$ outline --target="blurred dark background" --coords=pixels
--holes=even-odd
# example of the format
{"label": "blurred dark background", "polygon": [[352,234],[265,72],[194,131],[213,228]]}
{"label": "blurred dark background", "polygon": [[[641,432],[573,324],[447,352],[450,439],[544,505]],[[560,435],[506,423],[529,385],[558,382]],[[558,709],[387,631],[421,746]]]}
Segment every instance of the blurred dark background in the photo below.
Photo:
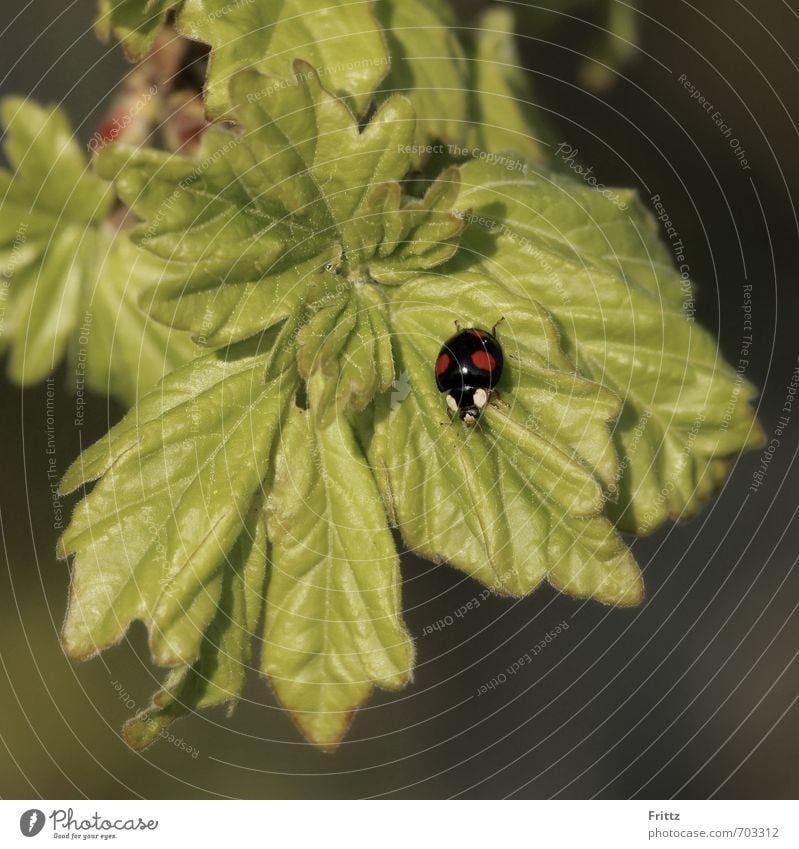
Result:
{"label": "blurred dark background", "polygon": [[[419,648],[415,683],[399,695],[379,694],[358,716],[347,742],[331,757],[302,742],[263,682],[253,680],[233,718],[214,710],[173,726],[186,748],[163,741],[141,755],[126,749],[118,730],[132,709],[146,704],[160,674],[148,664],[143,628],[135,627],[126,643],[83,665],[67,662],[57,642],[68,586],[68,566],[55,560],[44,423],[47,386],[22,391],[2,381],[0,387],[2,560],[0,579],[0,795],[7,797],[360,797],[380,794],[419,797],[796,797],[799,792],[799,576],[797,561],[797,408],[758,493],[748,492],[760,453],[741,457],[720,497],[696,520],[634,543],[649,593],[640,609],[614,610],[560,596],[547,588],[518,603],[489,598],[460,619],[453,613],[480,595],[480,588],[457,572],[406,557],[403,564],[405,615]],[[759,414],[771,438],[799,355],[796,192],[799,106],[799,3],[653,0],[638,4],[639,45],[604,92],[586,91],[579,82],[584,54],[595,49],[602,20],[594,5],[578,3],[564,16],[519,3],[523,63],[530,70],[537,103],[551,116],[557,139],[570,143],[604,183],[638,187],[644,197],[659,193],[681,235],[698,289],[698,319],[716,332],[729,359],[735,359],[743,332],[742,285],[753,283],[754,343],[747,377],[762,389]],[[127,68],[118,49],[101,45],[89,29],[93,2],[4,0],[2,94],[21,93],[64,104],[85,141]],[[74,405],[62,373],[54,381],[58,465],[61,472],[80,450],[70,417]],[[744,147],[752,170],[744,171],[718,127],[678,82],[683,73],[707,96]],[[496,689],[477,697],[479,686],[497,676],[563,620],[570,625],[539,656]],[[103,398],[91,397],[83,444],[101,435],[123,412]],[[450,615],[455,624],[423,637],[426,627]],[[460,3],[467,24],[481,3]]]}

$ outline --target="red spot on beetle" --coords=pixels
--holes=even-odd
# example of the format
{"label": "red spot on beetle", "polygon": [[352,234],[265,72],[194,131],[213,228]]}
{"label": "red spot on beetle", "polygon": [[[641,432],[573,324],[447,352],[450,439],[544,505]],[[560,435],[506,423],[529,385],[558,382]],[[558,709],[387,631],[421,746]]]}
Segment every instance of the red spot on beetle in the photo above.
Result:
{"label": "red spot on beetle", "polygon": [[487,351],[483,350],[479,350],[471,353],[471,361],[474,366],[479,369],[490,372],[494,371],[496,367],[496,362],[493,356]]}
{"label": "red spot on beetle", "polygon": [[448,368],[450,364],[451,360],[450,356],[446,353],[442,353],[437,359],[435,369],[436,375],[442,375]]}

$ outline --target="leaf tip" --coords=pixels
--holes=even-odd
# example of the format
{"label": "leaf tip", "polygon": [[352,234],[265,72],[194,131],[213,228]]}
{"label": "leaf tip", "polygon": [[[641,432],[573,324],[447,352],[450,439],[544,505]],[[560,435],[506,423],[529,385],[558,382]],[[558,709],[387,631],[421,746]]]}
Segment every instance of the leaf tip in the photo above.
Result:
{"label": "leaf tip", "polygon": [[290,715],[294,723],[308,742],[327,754],[332,754],[336,752],[353,723],[359,706],[357,705],[343,711],[308,713],[290,711]]}
{"label": "leaf tip", "polygon": [[142,751],[150,747],[158,738],[163,730],[171,724],[172,718],[165,719],[162,713],[158,711],[146,710],[124,723],[122,730],[122,736],[127,745],[135,751]]}

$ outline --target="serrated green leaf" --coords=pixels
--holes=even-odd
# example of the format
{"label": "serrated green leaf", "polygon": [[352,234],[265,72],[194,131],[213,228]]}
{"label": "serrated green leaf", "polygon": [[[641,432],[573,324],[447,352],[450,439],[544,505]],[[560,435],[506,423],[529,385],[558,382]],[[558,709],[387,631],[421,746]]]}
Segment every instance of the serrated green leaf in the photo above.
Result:
{"label": "serrated green leaf", "polygon": [[67,117],[58,107],[44,108],[30,101],[10,97],[2,102],[2,121],[5,128],[4,147],[13,172],[0,169],[0,262],[4,279],[2,324],[0,328],[0,349],[10,348],[9,371],[12,378],[21,383],[36,382],[52,371],[63,356],[79,322],[79,313],[87,281],[94,281],[95,267],[105,243],[99,232],[99,223],[111,205],[110,187],[87,170],[86,158],[73,136]]}
{"label": "serrated green leaf", "polygon": [[106,250],[99,255],[94,271],[95,281],[84,305],[77,334],[77,345],[71,355],[77,385],[84,379],[87,386],[101,394],[116,397],[130,408],[144,394],[153,388],[161,378],[197,355],[198,350],[185,333],[168,328],[154,321],[140,305],[141,293],[167,274],[165,263],[150,253],[136,248],[122,232],[105,240]]}
{"label": "serrated green leaf", "polygon": [[394,372],[386,303],[378,289],[372,286],[361,286],[348,291],[317,308],[301,329],[297,338],[298,362],[300,373],[307,382],[317,374],[323,379],[313,410],[315,423],[322,427],[329,424],[334,415],[342,413],[347,407],[362,411],[377,393],[388,388],[394,380]]}
{"label": "serrated green leaf", "polygon": [[132,748],[139,750],[151,745],[172,722],[198,709],[229,703],[232,710],[244,687],[251,662],[252,642],[264,602],[266,559],[266,530],[262,504],[259,498],[251,510],[249,518],[238,540],[226,557],[218,578],[218,600],[215,614],[203,637],[197,661],[190,666],[179,667],[169,673],[163,689],[154,697],[152,705],[124,725],[124,736]]}
{"label": "serrated green leaf", "polygon": [[411,99],[417,114],[414,161],[419,162],[427,157],[425,147],[435,140],[455,144],[464,143],[468,130],[468,80],[467,61],[460,44],[440,3],[421,0],[380,0],[375,5],[375,11],[383,26],[391,60],[391,69],[382,86],[384,93],[404,93]]}
{"label": "serrated green leaf", "polygon": [[[167,261],[168,271],[151,296],[150,313],[160,321],[193,332],[195,339],[205,345],[229,344],[258,332],[289,316],[297,321],[308,309],[318,317],[302,334],[307,377],[317,354],[309,342],[323,343],[324,329],[348,306],[350,320],[360,316],[361,325],[350,342],[359,351],[356,357],[334,338],[328,341],[319,362],[343,381],[324,395],[338,409],[347,404],[362,410],[376,391],[392,383],[391,358],[385,352],[375,361],[367,361],[372,342],[357,347],[358,336],[383,332],[377,305],[363,287],[373,281],[394,284],[452,258],[464,222],[451,211],[458,192],[459,175],[455,168],[443,173],[422,199],[403,198],[399,182],[409,169],[414,117],[407,99],[390,97],[362,130],[345,103],[326,92],[310,68],[299,64],[297,81],[261,97],[270,80],[252,72],[241,72],[232,84],[237,117],[245,130],[240,135],[216,128],[204,133],[201,161],[108,145],[98,156],[99,173],[115,179],[119,194],[145,222],[132,232],[138,243]],[[323,417],[333,408],[324,400],[318,410]],[[332,353],[350,363],[333,363]]]}
{"label": "serrated green leaf", "polygon": [[315,66],[325,86],[340,96],[350,99],[357,114],[362,113],[388,69],[388,58],[380,29],[368,0],[234,0],[186,0],[177,21],[178,30],[187,37],[212,46],[206,88],[206,103],[209,114],[215,118],[226,117],[230,109],[229,86],[236,73],[243,69],[255,69],[272,77],[270,85],[278,89],[287,84],[279,78],[291,78],[294,60],[300,59]]}
{"label": "serrated green leaf", "polygon": [[[414,655],[411,640],[401,621],[399,562],[377,486],[347,418],[340,416],[323,431],[316,428],[308,412],[294,408],[286,424],[272,492],[268,504],[268,523],[271,545],[271,575],[268,590],[262,668],[269,677],[279,699],[308,739],[325,749],[335,748],[349,727],[356,709],[371,696],[375,683],[387,689],[401,689],[410,678]],[[308,385],[312,410],[323,382],[317,377]]]}
{"label": "serrated green leaf", "polygon": [[216,613],[223,584],[221,574],[226,556],[237,541],[267,471],[273,443],[294,396],[296,378],[293,368],[284,369],[266,352],[264,339],[254,339],[228,350],[206,355],[175,371],[144,399],[103,439],[79,457],[64,477],[61,491],[68,492],[97,476],[102,478],[78,506],[59,543],[59,556],[75,555],[70,603],[63,633],[64,648],[74,657],[87,657],[119,641],[134,618],[148,624],[152,656],[162,665],[186,665],[198,659],[204,635]]}
{"label": "serrated green leaf", "polygon": [[384,193],[374,192],[375,208],[369,219],[378,248],[377,255],[369,261],[369,275],[379,282],[388,285],[401,283],[415,276],[420,271],[432,269],[449,259],[456,253],[460,235],[464,225],[463,219],[452,212],[460,189],[460,174],[457,168],[452,167],[443,171],[421,199],[402,199],[399,184],[383,184]]}
{"label": "serrated green leaf", "polygon": [[[478,155],[487,153],[497,155],[507,151],[516,152],[525,160],[532,163],[545,163],[552,155],[551,140],[552,134],[547,121],[532,99],[531,87],[521,63],[514,40],[514,16],[508,8],[490,8],[481,17],[476,28],[470,31],[474,45],[469,64],[470,113],[469,134],[469,145]],[[523,172],[524,164],[508,156],[506,166]]]}
{"label": "serrated green leaf", "polygon": [[639,227],[643,213],[640,205],[631,209],[627,223],[616,201],[573,180],[538,170],[522,179],[487,163],[471,163],[463,168],[464,188],[459,203],[470,222],[462,237],[462,252],[442,271],[478,270],[517,294],[538,299],[556,317],[566,345],[582,373],[615,390],[625,401],[615,436],[623,467],[618,502],[609,506],[622,527],[641,533],[649,531],[669,517],[686,517],[696,512],[724,478],[726,459],[760,442],[761,432],[748,404],[755,391],[721,359],[712,337],[683,315],[679,277],[667,261],[667,251],[657,243],[651,222]]}
{"label": "serrated green leaf", "polygon": [[164,329],[149,318],[136,304],[143,288],[151,285],[165,274],[162,261],[132,247],[123,233],[115,233],[101,222],[111,207],[111,187],[91,172],[64,113],[56,107],[43,108],[29,101],[9,99],[3,103],[3,120],[7,128],[5,146],[14,174],[0,170],[0,258],[7,287],[3,294],[0,348],[10,348],[8,371],[16,382],[32,383],[52,372],[66,353],[71,363],[77,388],[86,386],[132,404],[139,392],[150,389],[165,373],[190,358],[195,348],[184,334]]}
{"label": "serrated green leaf", "polygon": [[[619,400],[612,392],[577,375],[571,362],[560,350],[558,333],[548,314],[531,299],[511,292],[482,275],[465,271],[442,278],[423,278],[405,285],[391,302],[391,318],[399,369],[409,375],[410,391],[405,400],[381,396],[369,459],[382,473],[383,491],[408,546],[424,556],[452,563],[501,594],[526,595],[545,579],[568,592],[618,604],[638,603],[643,589],[635,561],[602,515],[604,496],[595,474],[612,490],[618,467],[608,424],[619,412]],[[458,422],[446,427],[446,408],[432,378],[432,367],[442,343],[454,331],[454,325],[488,327],[502,320],[500,336],[507,362],[499,387],[500,400],[491,402],[478,427],[471,431]]]}
{"label": "serrated green leaf", "polygon": [[247,131],[242,135],[211,129],[204,134],[202,158],[198,164],[176,156],[109,146],[102,150],[97,165],[102,174],[116,178],[117,192],[146,221],[134,233],[140,244],[185,270],[157,289],[150,312],[160,321],[190,330],[206,345],[225,344],[256,333],[330,293],[341,283],[343,256],[355,275],[362,275],[361,263],[377,246],[363,243],[359,227],[360,207],[369,205],[370,186],[402,178],[409,161],[401,147],[412,137],[413,118],[409,103],[400,97],[387,101],[362,133],[344,102],[328,94],[307,66],[299,67],[296,82],[263,99],[256,98],[270,80],[245,71],[234,82],[239,118]]}

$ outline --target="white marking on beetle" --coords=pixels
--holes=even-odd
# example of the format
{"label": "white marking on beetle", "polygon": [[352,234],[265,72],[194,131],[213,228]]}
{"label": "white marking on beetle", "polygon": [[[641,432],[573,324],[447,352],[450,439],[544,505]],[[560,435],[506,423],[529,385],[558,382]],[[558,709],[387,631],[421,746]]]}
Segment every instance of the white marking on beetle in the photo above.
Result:
{"label": "white marking on beetle", "polygon": [[486,391],[482,388],[478,388],[474,393],[473,397],[474,403],[479,409],[484,408],[487,403],[488,399],[488,395]]}
{"label": "white marking on beetle", "polygon": [[457,403],[455,399],[452,395],[447,395],[446,403],[449,408],[452,412],[457,412],[458,408]]}

